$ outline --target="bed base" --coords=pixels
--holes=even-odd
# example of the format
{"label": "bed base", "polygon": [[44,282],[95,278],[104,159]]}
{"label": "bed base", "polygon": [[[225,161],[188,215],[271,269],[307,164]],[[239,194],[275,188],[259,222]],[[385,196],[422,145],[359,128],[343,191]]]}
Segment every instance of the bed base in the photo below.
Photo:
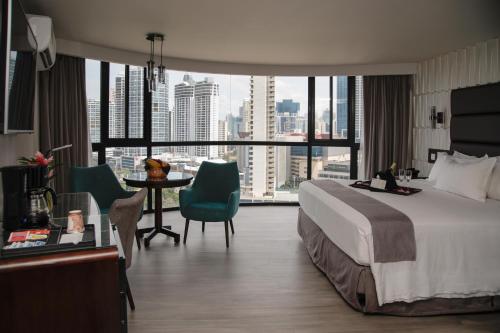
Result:
{"label": "bed base", "polygon": [[346,302],[354,309],[364,313],[374,313],[404,316],[422,316],[500,311],[500,296],[495,296],[463,298],[433,298],[410,303],[402,302],[389,303],[382,306],[378,305],[374,280],[369,266],[359,265],[333,243],[323,232],[310,217],[299,207],[298,220],[298,232],[302,239],[313,263],[323,272]]}

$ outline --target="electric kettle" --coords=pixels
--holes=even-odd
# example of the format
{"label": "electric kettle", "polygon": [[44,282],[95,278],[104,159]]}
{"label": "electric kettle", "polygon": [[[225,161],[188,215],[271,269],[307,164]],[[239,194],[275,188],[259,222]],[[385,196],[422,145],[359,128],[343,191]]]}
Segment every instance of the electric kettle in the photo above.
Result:
{"label": "electric kettle", "polygon": [[52,188],[48,187],[42,187],[38,188],[33,188],[28,190],[28,224],[33,227],[42,227],[47,226],[50,220],[50,215],[56,202],[57,197],[55,192]]}

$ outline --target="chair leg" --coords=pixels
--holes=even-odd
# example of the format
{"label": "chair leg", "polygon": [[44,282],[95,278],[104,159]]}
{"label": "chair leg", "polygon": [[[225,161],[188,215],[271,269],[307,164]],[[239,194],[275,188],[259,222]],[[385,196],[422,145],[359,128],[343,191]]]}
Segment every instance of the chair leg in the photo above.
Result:
{"label": "chair leg", "polygon": [[184,234],[183,242],[185,245],[186,241],[189,227],[189,219],[186,219],[185,225],[185,229]]}
{"label": "chair leg", "polygon": [[137,246],[139,250],[141,249],[141,245],[140,240],[141,237],[137,228],[136,227],[135,235]]}
{"label": "chair leg", "polygon": [[135,305],[131,291],[128,280],[125,273],[126,291],[127,297],[130,307],[132,311],[135,310]]}
{"label": "chair leg", "polygon": [[224,221],[225,231],[226,247],[227,248],[229,248],[229,244],[228,229],[228,221],[226,221],[228,220]]}
{"label": "chair leg", "polygon": [[205,230],[205,222],[202,222],[202,232],[206,231]]}
{"label": "chair leg", "polygon": [[234,228],[232,218],[230,221],[230,225],[232,233],[233,235],[234,233]]}

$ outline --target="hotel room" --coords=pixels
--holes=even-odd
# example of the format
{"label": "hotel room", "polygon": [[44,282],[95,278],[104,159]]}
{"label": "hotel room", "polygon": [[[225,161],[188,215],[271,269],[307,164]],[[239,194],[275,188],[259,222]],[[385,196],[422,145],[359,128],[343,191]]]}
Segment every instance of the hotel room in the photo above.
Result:
{"label": "hotel room", "polygon": [[294,0],[134,1],[2,0],[0,38],[0,332],[500,332],[500,2],[496,0]]}

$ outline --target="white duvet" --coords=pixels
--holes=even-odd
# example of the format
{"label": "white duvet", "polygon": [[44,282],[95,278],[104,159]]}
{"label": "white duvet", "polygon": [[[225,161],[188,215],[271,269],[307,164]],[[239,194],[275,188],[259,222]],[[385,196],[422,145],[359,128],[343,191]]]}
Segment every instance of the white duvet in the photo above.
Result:
{"label": "white duvet", "polygon": [[417,251],[417,260],[413,262],[375,263],[373,259],[373,241],[370,222],[361,214],[346,204],[308,182],[300,183],[299,201],[302,208],[335,244],[359,264],[370,266],[374,277],[379,305],[399,301],[411,302],[432,297],[457,298],[464,297],[500,295],[500,201],[489,199],[483,203],[434,189],[429,182],[422,180],[413,180],[410,186],[424,189],[419,193],[408,197],[356,189],[357,191],[390,205],[404,213],[411,219],[414,225]]}

